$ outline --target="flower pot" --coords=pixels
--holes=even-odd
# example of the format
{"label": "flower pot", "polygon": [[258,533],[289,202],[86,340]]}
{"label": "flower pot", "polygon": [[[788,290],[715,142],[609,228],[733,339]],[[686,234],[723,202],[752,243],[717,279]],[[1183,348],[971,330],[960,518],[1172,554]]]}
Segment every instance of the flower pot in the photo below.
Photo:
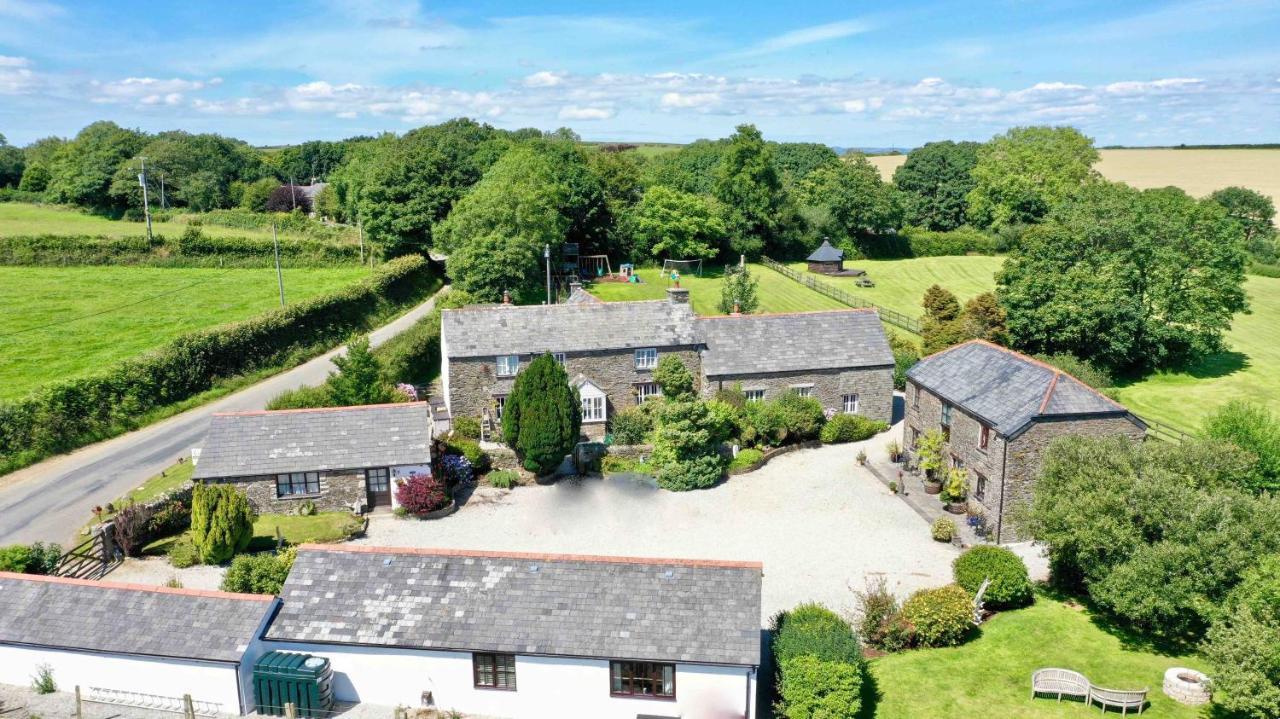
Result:
{"label": "flower pot", "polygon": [[946,512],[957,515],[964,515],[967,511],[967,503],[962,501],[958,502],[948,502],[945,506]]}
{"label": "flower pot", "polygon": [[936,495],[940,493],[942,488],[942,483],[939,481],[930,481],[926,480],[924,483],[924,488],[926,493],[932,495]]}

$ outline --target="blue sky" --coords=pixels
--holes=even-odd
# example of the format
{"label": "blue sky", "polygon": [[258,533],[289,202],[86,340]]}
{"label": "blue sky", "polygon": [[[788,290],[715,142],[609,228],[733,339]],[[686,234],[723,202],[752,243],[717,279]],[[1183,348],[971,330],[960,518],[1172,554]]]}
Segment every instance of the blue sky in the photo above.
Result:
{"label": "blue sky", "polygon": [[1072,124],[1106,144],[1280,142],[1280,0],[1191,0],[1182,2],[983,0],[964,2],[569,2],[311,0],[307,2],[60,2],[56,0],[0,0],[0,132],[19,145],[50,134],[70,135],[92,120],[107,119],[152,131],[175,128],[223,133],[265,145],[408,129],[465,114],[504,128],[571,126],[587,139],[679,142],[726,135],[739,123],[754,122],[770,138],[859,147],[911,146],[935,139],[984,139],[1014,124]]}

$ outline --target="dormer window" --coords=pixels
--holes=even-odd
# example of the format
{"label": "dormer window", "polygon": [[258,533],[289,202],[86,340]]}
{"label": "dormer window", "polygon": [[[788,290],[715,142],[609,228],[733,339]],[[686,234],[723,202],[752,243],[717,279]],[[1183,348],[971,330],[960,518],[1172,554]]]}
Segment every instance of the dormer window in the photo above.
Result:
{"label": "dormer window", "polygon": [[500,377],[511,377],[516,375],[519,370],[519,355],[504,355],[497,357],[496,364],[496,374]]}
{"label": "dormer window", "polygon": [[645,348],[636,350],[634,355],[635,369],[640,370],[651,370],[657,367],[658,359],[658,351],[654,348]]}

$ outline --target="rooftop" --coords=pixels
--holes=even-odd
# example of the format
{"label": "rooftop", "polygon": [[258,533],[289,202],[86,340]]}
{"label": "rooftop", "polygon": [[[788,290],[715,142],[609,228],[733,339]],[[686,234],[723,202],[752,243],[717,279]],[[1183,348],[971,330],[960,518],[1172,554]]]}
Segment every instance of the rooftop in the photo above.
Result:
{"label": "rooftop", "polygon": [[828,240],[824,240],[820,247],[815,250],[807,259],[807,261],[814,262],[834,262],[843,260],[844,251],[831,245]]}
{"label": "rooftop", "polygon": [[518,653],[523,654],[686,662],[754,666],[760,662],[761,592],[762,566],[757,563],[347,546],[303,545],[282,592],[283,606],[266,637],[273,640]]}
{"label": "rooftop", "polygon": [[869,308],[785,314],[726,316],[704,318],[699,321],[707,347],[702,359],[703,372],[708,377],[740,374],[892,366],[894,359],[878,314]]}
{"label": "rooftop", "polygon": [[193,474],[194,479],[247,476],[297,471],[312,471],[423,464],[430,461],[431,423],[429,405],[426,401],[365,406],[214,414]]}
{"label": "rooftop", "polygon": [[1017,436],[1037,419],[1056,417],[1103,416],[1128,416],[1141,425],[1125,408],[1077,379],[1049,365],[1017,352],[980,340],[971,340],[925,358],[907,372],[908,378],[942,398],[989,423],[996,431],[1005,436]]}
{"label": "rooftop", "polygon": [[0,643],[237,663],[276,603],[272,596],[166,588],[0,572]]}

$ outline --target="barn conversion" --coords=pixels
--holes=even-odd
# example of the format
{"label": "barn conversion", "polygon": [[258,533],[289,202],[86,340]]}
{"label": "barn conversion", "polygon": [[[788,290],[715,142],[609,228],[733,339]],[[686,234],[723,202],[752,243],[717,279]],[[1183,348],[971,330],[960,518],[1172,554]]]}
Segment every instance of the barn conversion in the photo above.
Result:
{"label": "barn conversion", "polygon": [[276,597],[144,586],[0,572],[0,684],[28,685],[39,666],[47,666],[60,689],[103,687],[116,691],[180,697],[187,693],[197,702],[216,704],[220,713],[243,714],[254,708],[250,679],[253,663],[262,653],[260,637],[279,602]]}

